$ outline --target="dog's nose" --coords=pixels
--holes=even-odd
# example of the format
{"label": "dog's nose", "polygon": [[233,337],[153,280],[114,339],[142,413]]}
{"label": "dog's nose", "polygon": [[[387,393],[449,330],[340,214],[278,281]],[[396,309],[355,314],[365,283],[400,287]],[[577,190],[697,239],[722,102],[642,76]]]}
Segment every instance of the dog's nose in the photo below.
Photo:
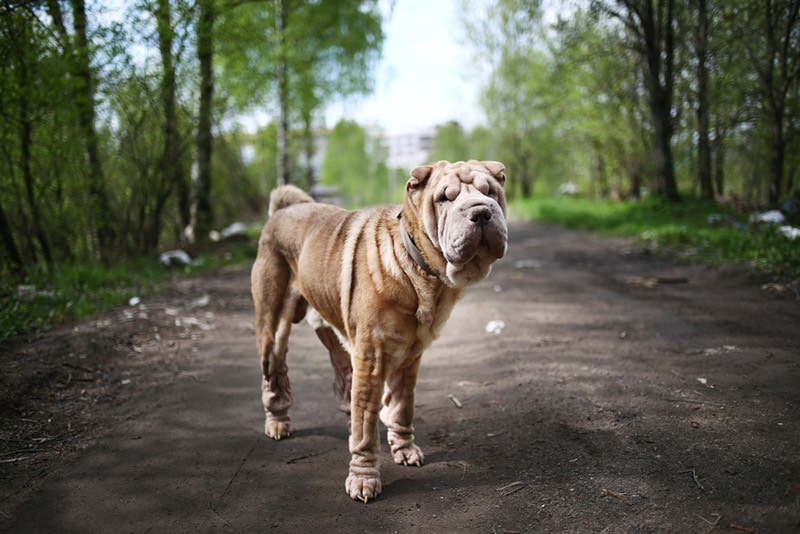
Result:
{"label": "dog's nose", "polygon": [[492,217],[492,213],[491,209],[487,206],[483,205],[478,205],[480,206],[475,206],[469,209],[468,216],[469,220],[475,223],[484,223],[489,221]]}

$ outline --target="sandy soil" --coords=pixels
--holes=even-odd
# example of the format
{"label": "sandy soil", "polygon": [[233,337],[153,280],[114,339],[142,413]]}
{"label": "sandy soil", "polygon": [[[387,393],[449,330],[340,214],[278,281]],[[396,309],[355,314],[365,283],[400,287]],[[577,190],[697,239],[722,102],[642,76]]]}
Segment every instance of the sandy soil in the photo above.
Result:
{"label": "sandy soil", "polygon": [[[684,264],[634,248],[628,242],[536,224],[515,223],[507,257],[458,304],[442,336],[425,355],[417,391],[417,441],[427,454],[423,468],[395,466],[384,446],[383,495],[366,505],[351,500],[343,491],[348,461],[346,419],[334,407],[329,362],[309,326],[295,327],[288,359],[293,382],[295,434],[277,443],[264,437],[247,270],[233,270],[214,276],[176,282],[170,290],[91,321],[55,332],[0,355],[0,528],[13,532],[601,532],[791,532],[800,530],[800,302],[793,293],[775,294],[740,272]],[[503,321],[497,333],[485,331],[490,321]]]}

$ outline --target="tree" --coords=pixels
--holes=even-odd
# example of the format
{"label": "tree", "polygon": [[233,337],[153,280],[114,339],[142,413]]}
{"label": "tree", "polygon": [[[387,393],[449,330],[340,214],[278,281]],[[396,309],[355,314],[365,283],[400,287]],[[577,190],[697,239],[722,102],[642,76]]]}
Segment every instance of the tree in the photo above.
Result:
{"label": "tree", "polygon": [[708,199],[714,199],[714,191],[712,179],[712,167],[710,133],[709,86],[709,34],[713,23],[711,19],[713,12],[709,9],[708,0],[697,0],[694,2],[688,1],[689,6],[694,5],[697,16],[693,42],[696,65],[696,73],[697,89],[695,110],[697,123],[698,153],[698,175],[702,197]]}
{"label": "tree", "polygon": [[193,237],[201,242],[206,241],[214,222],[211,198],[211,162],[213,143],[212,127],[213,115],[213,100],[215,83],[213,75],[214,43],[213,34],[216,12],[214,0],[198,0],[197,37],[197,54],[199,69],[199,99],[196,138],[195,143],[195,159],[193,171],[194,193],[194,214]]}
{"label": "tree", "polygon": [[[220,66],[225,75],[221,82],[237,110],[246,110],[270,104],[278,120],[278,156],[279,182],[284,183],[295,182],[290,161],[290,130],[301,124],[304,131],[306,152],[313,146],[309,143],[315,111],[332,98],[360,94],[368,91],[371,78],[370,66],[377,56],[383,41],[380,12],[377,0],[363,0],[356,2],[304,2],[296,0],[242,2],[221,13],[218,36]],[[263,36],[253,40],[254,35]]]}
{"label": "tree", "polygon": [[430,157],[433,160],[464,161],[471,158],[469,147],[469,140],[461,125],[455,121],[451,121],[443,125],[437,126],[433,141],[433,145]]}
{"label": "tree", "polygon": [[570,139],[558,149],[572,153],[567,156],[571,161],[581,161],[588,167],[590,180],[589,188],[602,198],[611,195],[618,198],[639,198],[649,155],[650,138],[647,134],[647,117],[640,60],[637,55],[619,53],[625,46],[625,38],[611,21],[600,19],[595,11],[577,10],[567,19],[561,19],[556,23],[552,54],[553,74],[548,84],[548,91],[557,93],[557,97],[551,100],[549,120]]}
{"label": "tree", "polygon": [[620,21],[629,35],[630,46],[642,59],[643,72],[652,127],[652,146],[655,169],[653,184],[654,193],[672,200],[680,200],[680,195],[677,188],[672,152],[672,140],[674,129],[672,117],[673,95],[675,76],[675,55],[676,47],[675,32],[676,10],[675,0],[620,0],[606,1],[594,0],[595,8]]}
{"label": "tree", "polygon": [[[541,128],[545,126],[543,100],[537,90],[545,73],[545,48],[542,35],[540,2],[521,0],[498,0],[481,16],[464,18],[465,25],[470,36],[479,36],[475,41],[481,60],[492,67],[494,71],[481,95],[481,104],[490,123],[497,131],[503,151],[501,156],[506,164],[508,177],[513,177],[508,187],[513,195],[513,186],[519,186],[521,194],[526,197],[532,195],[536,141]],[[475,7],[465,6],[463,13],[475,13]],[[485,31],[486,26],[491,27],[493,31]]]}
{"label": "tree", "polygon": [[747,37],[741,40],[760,83],[760,104],[769,139],[769,166],[770,176],[768,192],[768,203],[775,207],[785,194],[784,179],[788,138],[787,134],[798,113],[797,104],[798,85],[800,81],[800,0],[763,0],[759,2],[741,2],[729,13],[737,27],[739,35]]}
{"label": "tree", "polygon": [[30,21],[23,11],[17,14],[19,33],[14,42],[14,55],[17,59],[16,68],[11,71],[16,73],[17,102],[19,134],[19,163],[25,188],[27,202],[33,228],[33,233],[39,245],[43,259],[47,264],[51,264],[53,260],[48,239],[43,228],[43,223],[35,188],[32,166],[33,133],[34,125],[30,99],[34,92],[33,85],[29,71],[29,66],[32,62],[29,55]]}
{"label": "tree", "polygon": [[170,4],[170,0],[158,0],[155,13],[156,17],[158,39],[162,68],[162,78],[160,92],[163,114],[163,136],[164,140],[163,159],[161,166],[164,182],[171,185],[178,197],[180,225],[185,229],[190,223],[190,200],[189,191],[182,161],[182,151],[177,111],[177,99],[176,95],[177,87],[176,70],[173,51],[174,29]]}
{"label": "tree", "polygon": [[364,129],[353,121],[342,119],[334,127],[329,136],[321,173],[321,183],[337,187],[344,203],[350,206],[361,206],[370,203],[374,200],[375,180],[373,179],[371,163],[367,150],[367,138]]}
{"label": "tree", "polygon": [[95,95],[95,82],[91,67],[90,46],[85,0],[71,0],[74,35],[74,48],[71,52],[74,68],[73,73],[75,77],[74,94],[87,168],[87,185],[91,212],[97,239],[96,257],[107,261],[113,247],[113,241],[116,236],[116,231],[112,222],[112,215],[109,209],[110,205],[102,165],[99,139],[96,128]]}

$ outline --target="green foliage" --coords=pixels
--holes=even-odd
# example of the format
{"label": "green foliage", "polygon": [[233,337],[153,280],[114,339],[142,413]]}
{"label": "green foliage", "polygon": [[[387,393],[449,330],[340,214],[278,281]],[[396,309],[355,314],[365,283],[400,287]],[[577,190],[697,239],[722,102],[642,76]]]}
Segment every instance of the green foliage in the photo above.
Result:
{"label": "green foliage", "polygon": [[337,123],[329,136],[321,173],[321,183],[337,188],[342,204],[349,207],[357,207],[388,202],[394,197],[389,189],[391,175],[380,154],[380,147],[375,143],[371,145],[363,128],[353,121],[342,119]]}
{"label": "green foliage", "polygon": [[451,162],[472,159],[479,160],[502,160],[503,151],[500,147],[500,140],[494,131],[482,126],[477,126],[470,132],[466,132],[458,122],[453,121],[437,126],[434,135],[431,152],[429,156],[430,161],[446,160]]}
{"label": "green foliage", "polygon": [[744,226],[745,218],[733,210],[710,201],[692,198],[676,203],[653,197],[640,201],[619,202],[566,197],[543,196],[526,199],[519,199],[509,204],[512,216],[560,224],[568,228],[587,229],[610,235],[621,235],[635,238],[645,245],[680,252],[686,259],[714,264],[728,264],[741,265],[780,277],[793,279],[800,277],[800,242],[785,237],[773,226]]}
{"label": "green foliage", "polygon": [[471,159],[472,157],[469,147],[469,139],[462,126],[458,122],[452,121],[437,127],[434,137],[432,149],[430,156],[431,161],[445,160],[453,162]]}
{"label": "green foliage", "polygon": [[[270,161],[270,153],[274,154],[274,150],[266,150],[265,146],[256,144],[259,139],[263,140],[276,132],[273,125],[264,135],[249,135],[237,132],[215,138],[212,165],[212,175],[225,178],[212,183],[211,195],[214,200],[215,216],[221,221],[229,222],[234,221],[250,220],[265,213],[269,191],[275,183],[276,166],[274,160]],[[243,159],[243,147],[251,147],[253,159],[247,165]]]}
{"label": "green foliage", "polygon": [[[221,90],[230,97],[230,105],[239,110],[248,110],[268,102],[275,106],[277,99],[276,64],[285,61],[288,73],[294,123],[298,122],[307,109],[314,111],[322,104],[337,96],[347,96],[366,93],[370,88],[373,64],[376,60],[383,42],[382,19],[377,1],[371,0],[355,2],[307,2],[284,0],[280,2],[243,2],[220,6],[216,31],[217,57],[220,70],[226,74],[217,80]],[[278,31],[277,10],[282,2],[286,3],[288,17],[284,36]]]}
{"label": "green foliage", "polygon": [[[753,205],[776,204],[797,190],[800,180],[800,138],[798,134],[800,63],[790,51],[797,50],[800,25],[794,2],[773,4],[742,1],[706,1],[707,28],[699,28],[699,2],[671,2],[675,40],[663,39],[663,32],[655,31],[656,42],[645,43],[643,29],[667,27],[665,1],[584,0],[566,3],[555,21],[544,16],[539,0],[497,0],[484,4],[464,0],[463,21],[479,62],[489,73],[480,96],[497,148],[496,157],[508,166],[508,190],[511,197],[554,191],[560,183],[570,181],[600,197],[635,198],[649,190],[665,194],[666,168],[671,166],[681,191],[690,195],[700,194],[699,167],[700,108],[702,102],[710,148],[714,196],[743,198]],[[666,64],[671,57],[675,67],[653,78],[649,67]],[[699,53],[705,49],[705,69],[699,68]],[[655,20],[642,21],[649,12],[645,5],[652,7]],[[707,73],[707,84],[699,84],[700,71]],[[672,164],[657,165],[671,153]],[[648,62],[647,50],[661,53]],[[662,144],[669,136],[669,152]]]}

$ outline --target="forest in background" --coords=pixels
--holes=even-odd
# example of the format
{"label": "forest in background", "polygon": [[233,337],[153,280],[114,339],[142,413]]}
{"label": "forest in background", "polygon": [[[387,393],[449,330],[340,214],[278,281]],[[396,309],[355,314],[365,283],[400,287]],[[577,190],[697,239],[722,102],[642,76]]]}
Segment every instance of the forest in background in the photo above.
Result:
{"label": "forest in background", "polygon": [[[302,181],[310,157],[312,132],[323,106],[335,99],[367,92],[383,40],[382,13],[376,0],[345,2],[308,2],[300,0],[143,0],[128,2],[70,0],[1,0],[0,7],[0,246],[3,281],[64,263],[106,263],[152,254],[163,247],[190,246],[207,241],[210,231],[238,218],[262,212],[264,198],[274,184]],[[235,119],[256,109],[268,109],[275,123],[258,135],[255,156],[248,166],[242,158],[242,146],[253,142],[241,133]]]}
{"label": "forest in background", "polygon": [[[68,263],[111,263],[205,240],[210,230],[240,219],[263,216],[265,196],[276,184],[293,182],[307,188],[318,182],[338,187],[351,205],[396,199],[409,169],[388,169],[379,134],[345,119],[327,132],[321,113],[327,103],[368,93],[384,37],[381,25],[391,3],[282,0],[139,0],[127,3],[74,0],[1,0],[0,7],[0,273],[4,288],[29,273]],[[570,191],[603,198],[636,199],[647,194],[678,202],[683,195],[718,200],[743,210],[779,206],[798,195],[800,91],[800,0],[463,0],[463,27],[441,29],[457,32],[474,48],[475,57],[463,59],[482,80],[481,103],[487,122],[467,131],[455,121],[438,126],[430,159],[495,159],[506,162],[510,197],[552,193],[568,182]],[[274,121],[254,135],[242,132],[235,119],[256,109],[266,109]],[[318,176],[314,176],[314,135],[328,135],[328,147]]]}

